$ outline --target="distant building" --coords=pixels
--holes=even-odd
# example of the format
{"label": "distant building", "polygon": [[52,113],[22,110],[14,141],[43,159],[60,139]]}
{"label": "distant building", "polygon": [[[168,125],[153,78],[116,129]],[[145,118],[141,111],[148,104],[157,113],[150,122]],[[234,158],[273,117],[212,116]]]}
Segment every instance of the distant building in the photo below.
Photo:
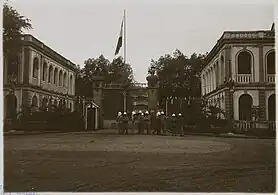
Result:
{"label": "distant building", "polygon": [[22,38],[23,45],[22,50],[17,60],[16,70],[11,71],[9,59],[4,59],[4,118],[8,118],[17,113],[19,113],[24,106],[31,106],[34,112],[41,110],[48,110],[52,108],[52,105],[57,106],[62,104],[73,112],[74,108],[75,88],[76,66],[71,62],[31,35],[24,35]]}
{"label": "distant building", "polygon": [[225,31],[216,44],[206,57],[204,66],[201,72],[202,97],[211,105],[216,105],[226,112],[226,116],[221,116],[238,121],[248,121],[255,120],[261,123],[258,127],[266,127],[267,121],[275,121],[276,117],[275,112],[275,41],[274,24],[270,30],[248,31]]}

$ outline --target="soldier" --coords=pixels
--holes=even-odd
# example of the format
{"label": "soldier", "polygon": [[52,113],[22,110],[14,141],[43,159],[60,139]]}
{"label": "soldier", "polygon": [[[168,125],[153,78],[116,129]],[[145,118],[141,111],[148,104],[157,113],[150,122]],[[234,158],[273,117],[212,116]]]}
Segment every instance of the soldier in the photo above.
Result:
{"label": "soldier", "polygon": [[177,119],[175,113],[172,114],[171,125],[172,135],[175,136],[177,135]]}
{"label": "soldier", "polygon": [[163,111],[159,112],[161,113],[161,129],[162,135],[166,135],[166,117]]}
{"label": "soldier", "polygon": [[142,112],[140,109],[137,115],[136,120],[137,126],[138,134],[140,134],[140,127],[141,129],[140,124],[140,120]]}
{"label": "soldier", "polygon": [[128,134],[128,123],[129,119],[126,112],[125,111],[122,118],[123,124],[123,132],[124,134]]}
{"label": "soldier", "polygon": [[155,128],[156,119],[156,115],[154,111],[155,110],[151,110],[150,119],[150,130],[153,135],[155,131],[155,130],[156,126]]}
{"label": "soldier", "polygon": [[144,134],[144,114],[145,113],[141,112],[141,116],[140,114],[138,118],[139,122],[139,134]]}
{"label": "soldier", "polygon": [[161,114],[158,110],[156,117],[155,134],[156,133],[158,135],[162,134],[161,133]]}
{"label": "soldier", "polygon": [[178,115],[177,121],[180,134],[180,136],[184,136],[184,118],[180,112]]}
{"label": "soldier", "polygon": [[147,134],[150,134],[150,116],[148,111],[146,111],[145,114],[145,119],[144,117],[145,121],[145,127]]}
{"label": "soldier", "polygon": [[132,120],[132,131],[134,131],[136,127],[135,124],[136,126],[136,112],[134,111],[133,110],[131,118]]}
{"label": "soldier", "polygon": [[118,128],[118,133],[121,134],[122,132],[122,113],[120,112],[118,112],[118,115],[116,119],[117,124]]}

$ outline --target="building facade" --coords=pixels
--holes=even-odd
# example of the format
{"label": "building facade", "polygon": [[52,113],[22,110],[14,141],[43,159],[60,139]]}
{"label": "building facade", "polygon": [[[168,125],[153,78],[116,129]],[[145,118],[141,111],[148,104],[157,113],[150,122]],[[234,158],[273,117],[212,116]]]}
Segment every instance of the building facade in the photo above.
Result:
{"label": "building facade", "polygon": [[234,31],[224,32],[217,43],[206,57],[204,66],[201,72],[201,77],[202,95],[209,105],[214,105],[219,107],[225,112],[225,116],[221,115],[222,118],[228,118],[237,121],[259,121],[262,125],[259,127],[265,127],[264,122],[275,121],[276,117],[275,112],[275,40],[274,25],[271,30],[261,31]]}
{"label": "building facade", "polygon": [[4,63],[4,119],[8,118],[15,114],[20,112],[24,106],[31,106],[33,111],[46,110],[51,109],[52,105],[58,105],[63,104],[72,111],[74,110],[75,89],[76,67],[74,64],[59,54],[37,39],[31,35],[24,35],[22,38],[22,49],[20,55],[18,55],[16,70],[11,71],[9,70],[11,66],[9,59],[5,58]]}

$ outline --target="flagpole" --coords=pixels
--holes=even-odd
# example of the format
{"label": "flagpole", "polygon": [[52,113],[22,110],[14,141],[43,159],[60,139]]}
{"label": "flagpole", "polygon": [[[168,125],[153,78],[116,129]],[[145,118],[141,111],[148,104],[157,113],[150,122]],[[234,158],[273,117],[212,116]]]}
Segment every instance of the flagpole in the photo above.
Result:
{"label": "flagpole", "polygon": [[124,10],[124,63],[126,63],[126,10]]}

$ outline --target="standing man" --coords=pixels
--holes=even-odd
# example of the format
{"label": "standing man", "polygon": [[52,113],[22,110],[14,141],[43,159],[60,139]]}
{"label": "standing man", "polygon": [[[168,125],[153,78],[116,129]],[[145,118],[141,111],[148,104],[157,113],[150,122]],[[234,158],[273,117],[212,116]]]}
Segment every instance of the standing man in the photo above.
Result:
{"label": "standing man", "polygon": [[158,135],[162,134],[161,133],[161,114],[158,110],[156,117],[156,120],[155,125],[156,123],[155,128],[155,133]]}
{"label": "standing man", "polygon": [[134,111],[133,110],[131,118],[132,122],[132,130],[133,132],[136,128],[135,124],[136,126],[136,112]]}
{"label": "standing man", "polygon": [[154,111],[155,110],[151,110],[150,119],[150,130],[153,135],[155,131],[155,130],[156,126],[155,128],[156,119],[156,115]]}
{"label": "standing man", "polygon": [[144,134],[144,114],[142,111],[140,116],[139,114],[139,134]]}
{"label": "standing man", "polygon": [[146,133],[149,134],[150,134],[150,116],[148,111],[146,111],[145,114],[145,123]]}
{"label": "standing man", "polygon": [[177,121],[178,123],[179,133],[180,131],[180,136],[184,136],[184,118],[180,112],[178,115]]}
{"label": "standing man", "polygon": [[161,129],[162,135],[166,135],[166,117],[163,111],[161,111]]}
{"label": "standing man", "polygon": [[121,134],[122,132],[122,113],[120,112],[118,112],[118,115],[116,119],[117,124],[118,128],[118,133]]}
{"label": "standing man", "polygon": [[122,119],[123,123],[123,130],[124,134],[128,134],[128,123],[129,119],[126,112],[125,111]]}
{"label": "standing man", "polygon": [[177,135],[177,119],[175,113],[172,114],[171,125],[172,135],[175,136]]}

